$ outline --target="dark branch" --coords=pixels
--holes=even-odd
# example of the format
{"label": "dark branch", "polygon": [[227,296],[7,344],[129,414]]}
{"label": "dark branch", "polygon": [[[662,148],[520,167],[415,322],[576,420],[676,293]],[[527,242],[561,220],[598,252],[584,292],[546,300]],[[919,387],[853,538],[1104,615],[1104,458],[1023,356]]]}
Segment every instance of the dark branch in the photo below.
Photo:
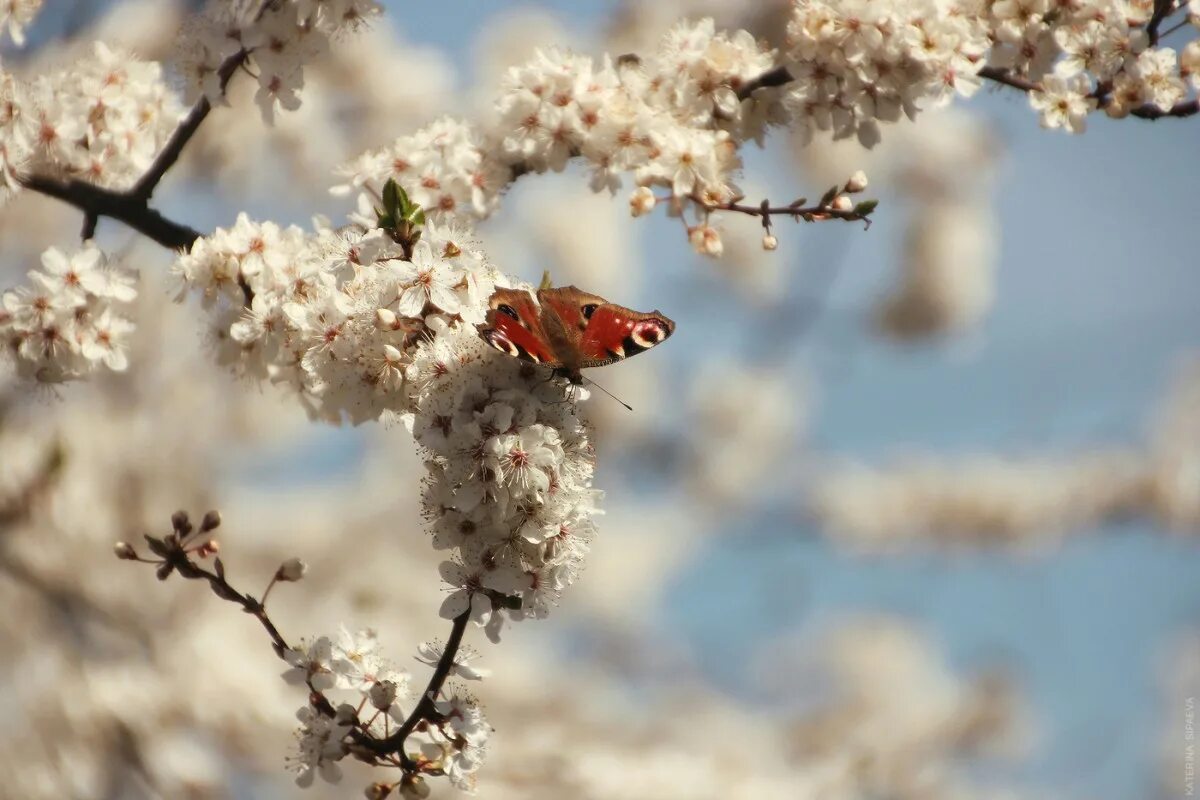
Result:
{"label": "dark branch", "polygon": [[1159,39],[1158,29],[1165,18],[1176,10],[1174,0],[1154,0],[1152,15],[1146,27],[1146,31],[1150,46],[1156,45]]}
{"label": "dark branch", "polygon": [[[203,96],[176,129],[169,140],[148,170],[129,191],[130,195],[148,201],[164,175],[177,161],[185,147],[212,109],[212,105],[207,96]],[[247,50],[241,49],[224,61],[218,69],[219,85],[223,94],[233,75],[245,62],[249,54]]]}
{"label": "dark branch", "polygon": [[121,222],[165,247],[184,250],[189,249],[194,241],[201,236],[200,232],[188,226],[172,221],[148,206],[145,200],[127,192],[117,192],[75,179],[62,179],[44,176],[32,175],[20,179],[23,186],[29,189],[66,202],[83,211],[85,215],[84,239],[94,230],[95,220],[102,216],[111,218]]}
{"label": "dark branch", "polygon": [[383,739],[365,743],[367,747],[378,754],[398,753],[405,769],[411,770],[415,765],[403,749],[406,739],[422,721],[435,719],[437,715],[435,703],[454,665],[471,614],[470,603],[468,609],[453,619],[451,632],[442,655],[437,664],[428,684],[417,705],[399,729],[391,735]]}
{"label": "dark branch", "polygon": [[768,88],[782,86],[795,79],[786,66],[779,66],[747,82],[737,89],[736,95],[739,100],[744,100],[748,98],[756,91],[763,88]]}
{"label": "dark branch", "polygon": [[1011,73],[1005,69],[989,66],[985,66],[978,71],[979,77],[1026,92],[1039,91],[1041,87],[1036,83]]}

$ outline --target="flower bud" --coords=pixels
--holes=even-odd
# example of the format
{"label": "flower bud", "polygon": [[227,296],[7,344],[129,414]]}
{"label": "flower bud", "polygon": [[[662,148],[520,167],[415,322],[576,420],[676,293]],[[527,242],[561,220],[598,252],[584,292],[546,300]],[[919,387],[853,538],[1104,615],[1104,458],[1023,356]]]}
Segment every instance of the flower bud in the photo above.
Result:
{"label": "flower bud", "polygon": [[657,199],[650,188],[645,186],[641,186],[636,189],[631,196],[630,200],[631,216],[638,217],[650,213],[654,208],[657,202]]}
{"label": "flower bud", "polygon": [[173,530],[182,535],[186,535],[191,532],[192,528],[187,511],[179,510],[172,514],[171,519]]}
{"label": "flower bud", "polygon": [[133,546],[126,542],[119,541],[114,544],[114,553],[119,559],[126,560],[136,560],[138,556]]}
{"label": "flower bud", "polygon": [[853,205],[849,197],[845,194],[836,196],[830,205],[833,210],[844,212],[851,211]]}
{"label": "flower bud", "polygon": [[430,795],[430,787],[421,776],[407,773],[401,781],[400,788],[400,795],[407,800],[423,800]]}
{"label": "flower bud", "polygon": [[386,680],[375,682],[368,691],[368,697],[373,707],[379,710],[385,710],[391,707],[395,700],[397,693],[397,687],[394,681]]}
{"label": "flower bud", "polygon": [[694,250],[698,253],[715,257],[719,257],[723,252],[723,244],[718,231],[707,224],[702,224],[689,229],[689,240]]}
{"label": "flower bud", "polygon": [[863,170],[858,170],[849,178],[844,187],[844,191],[848,193],[856,193],[864,191],[868,185],[868,179]]}
{"label": "flower bud", "polygon": [[278,569],[275,576],[275,581],[286,582],[295,582],[301,580],[307,571],[307,564],[298,558],[292,558],[283,562]]}
{"label": "flower bud", "polygon": [[772,234],[768,233],[763,236],[762,243],[763,250],[772,251],[777,250],[778,244],[777,238]]}
{"label": "flower bud", "polygon": [[218,540],[214,539],[210,539],[201,545],[196,551],[197,556],[201,558],[206,558],[217,553],[220,549]]}
{"label": "flower bud", "polygon": [[383,308],[378,308],[375,313],[375,323],[377,328],[381,330],[395,330],[397,319],[396,314],[389,309]]}
{"label": "flower bud", "polygon": [[364,792],[364,796],[369,800],[383,800],[389,796],[394,786],[383,782],[377,782],[367,786]]}
{"label": "flower bud", "polygon": [[215,510],[211,510],[206,513],[201,522],[200,531],[203,533],[216,529],[220,526],[222,519],[219,511]]}

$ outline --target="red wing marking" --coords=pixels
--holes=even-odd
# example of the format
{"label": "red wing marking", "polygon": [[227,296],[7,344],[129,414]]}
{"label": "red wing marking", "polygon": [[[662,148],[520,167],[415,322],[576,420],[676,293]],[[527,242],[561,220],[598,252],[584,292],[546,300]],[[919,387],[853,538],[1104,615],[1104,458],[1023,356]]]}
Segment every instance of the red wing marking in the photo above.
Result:
{"label": "red wing marking", "polygon": [[605,304],[596,309],[592,314],[581,341],[581,367],[603,366],[645,351],[666,340],[674,331],[675,323],[658,312],[643,313],[612,304]]}
{"label": "red wing marking", "polygon": [[543,331],[540,320],[541,311],[529,291],[509,289],[498,289],[493,293],[485,323],[479,329],[480,336],[489,344],[504,353],[536,363],[558,366],[560,362],[550,348]]}

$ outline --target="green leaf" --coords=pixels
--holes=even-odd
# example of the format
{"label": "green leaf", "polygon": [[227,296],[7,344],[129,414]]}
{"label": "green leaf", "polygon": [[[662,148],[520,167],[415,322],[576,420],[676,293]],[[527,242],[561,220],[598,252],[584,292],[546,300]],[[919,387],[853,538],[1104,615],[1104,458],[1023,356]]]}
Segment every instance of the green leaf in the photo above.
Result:
{"label": "green leaf", "polygon": [[402,209],[402,203],[407,203],[407,197],[403,190],[394,179],[389,179],[386,183],[383,190],[383,196],[384,210],[395,217],[399,217],[403,214],[396,213]]}
{"label": "green leaf", "polygon": [[873,212],[877,206],[879,201],[875,199],[863,200],[854,206],[854,213],[861,216],[867,216]]}
{"label": "green leaf", "polygon": [[414,204],[410,204],[404,211],[400,217],[411,224],[416,225],[424,224],[425,215],[422,208],[418,205]]}
{"label": "green leaf", "polygon": [[822,195],[819,205],[822,207],[828,206],[838,194],[841,186],[834,185]]}

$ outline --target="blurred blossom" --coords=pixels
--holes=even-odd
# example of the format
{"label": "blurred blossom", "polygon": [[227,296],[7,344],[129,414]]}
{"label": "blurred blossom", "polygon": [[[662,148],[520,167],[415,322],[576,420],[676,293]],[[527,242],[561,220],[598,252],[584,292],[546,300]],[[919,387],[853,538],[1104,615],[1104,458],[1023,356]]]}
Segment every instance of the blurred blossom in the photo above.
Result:
{"label": "blurred blossom", "polygon": [[1145,450],[1099,448],[1072,456],[1007,457],[984,454],[968,458],[913,458],[889,467],[829,464],[812,474],[808,503],[811,511],[834,539],[860,549],[889,551],[916,545],[1002,544],[1042,548],[1110,521],[1145,515],[1163,526],[1189,533],[1200,531],[1197,475],[1200,470],[1200,438],[1196,434],[1200,413],[1195,366],[1189,363],[1168,395],[1151,441]]}
{"label": "blurred blossom", "polygon": [[[809,765],[827,764],[817,772],[837,776],[845,796],[861,796],[884,792],[918,792],[921,797],[955,797],[969,785],[968,773],[960,765],[971,758],[1018,755],[1030,733],[1022,707],[1007,681],[993,672],[964,678],[953,674],[921,633],[896,619],[884,617],[848,620],[816,646],[798,650],[800,663],[791,663],[823,688],[805,714],[792,725],[789,741],[795,759]],[[845,761],[851,753],[854,766]],[[989,791],[981,785],[973,791]]]}
{"label": "blurred blossom", "polygon": [[991,307],[994,297],[994,263],[996,254],[995,215],[987,204],[972,205],[951,202],[923,205],[914,211],[907,231],[899,283],[883,301],[878,313],[881,327],[901,339],[967,330],[978,324]]}
{"label": "blurred blossom", "polygon": [[697,374],[691,387],[689,425],[691,430],[704,431],[703,446],[692,448],[686,459],[689,490],[696,500],[713,508],[728,511],[766,496],[786,463],[795,457],[799,431],[803,430],[807,416],[807,388],[794,377],[775,367],[754,367],[731,362],[709,364]]}

